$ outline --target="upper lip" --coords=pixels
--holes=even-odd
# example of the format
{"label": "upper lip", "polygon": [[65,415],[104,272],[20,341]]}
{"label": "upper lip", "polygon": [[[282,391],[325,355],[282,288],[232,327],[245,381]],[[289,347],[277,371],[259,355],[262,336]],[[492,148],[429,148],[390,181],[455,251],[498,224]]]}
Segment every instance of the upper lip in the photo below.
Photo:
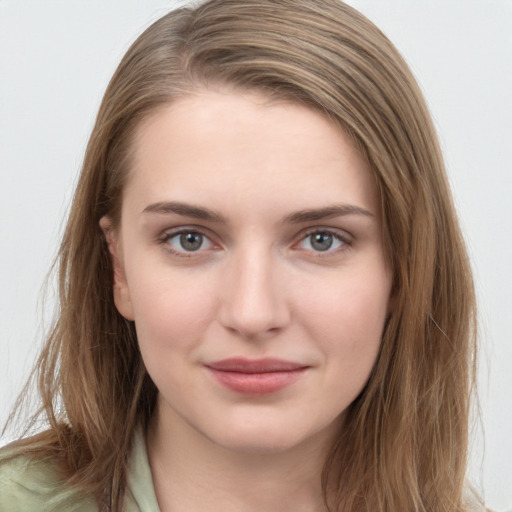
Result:
{"label": "upper lip", "polygon": [[220,371],[246,373],[265,373],[290,371],[308,368],[308,365],[298,363],[274,358],[253,359],[239,358],[230,358],[226,359],[207,363],[206,366],[212,369]]}

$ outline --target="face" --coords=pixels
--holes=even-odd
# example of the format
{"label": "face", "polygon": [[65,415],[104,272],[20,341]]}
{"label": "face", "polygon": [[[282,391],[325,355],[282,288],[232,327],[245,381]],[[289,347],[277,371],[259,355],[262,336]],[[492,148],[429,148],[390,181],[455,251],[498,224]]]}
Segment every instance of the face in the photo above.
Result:
{"label": "face", "polygon": [[202,91],[179,100],[145,120],[136,136],[134,161],[124,193],[120,227],[114,234],[108,231],[109,219],[102,219],[115,264],[115,302],[122,316],[134,321],[144,363],[159,392],[158,417],[167,424],[179,425],[206,440],[232,450],[264,452],[286,450],[314,439],[326,439],[338,428],[344,412],[366,384],[379,352],[392,280],[383,253],[376,187],[366,163],[341,131],[319,113],[301,106],[269,100],[258,94]]}

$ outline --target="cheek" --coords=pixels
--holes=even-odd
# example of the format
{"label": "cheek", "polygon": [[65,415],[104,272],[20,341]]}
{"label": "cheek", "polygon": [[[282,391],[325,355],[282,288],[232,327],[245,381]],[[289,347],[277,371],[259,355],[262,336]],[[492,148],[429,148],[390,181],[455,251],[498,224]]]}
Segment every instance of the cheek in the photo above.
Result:
{"label": "cheek", "polygon": [[[207,328],[214,315],[214,305],[211,290],[215,285],[206,277],[190,276],[185,273],[163,272],[148,272],[140,273],[134,280],[134,286],[131,286],[135,324],[142,352],[148,348],[171,351],[190,346],[200,341],[200,334]],[[141,287],[136,285],[142,283]]]}
{"label": "cheek", "polygon": [[[211,297],[211,283],[203,279],[200,283],[178,273],[168,273],[162,272],[155,278],[156,273],[150,272],[144,276],[140,275],[138,282],[144,286],[132,288],[135,325],[141,355],[148,372],[156,386],[165,396],[180,397],[183,383],[190,380],[190,363],[196,360],[196,354],[200,351],[202,339],[214,316],[214,309]],[[195,394],[194,387],[190,385],[190,393]]]}
{"label": "cheek", "polygon": [[326,286],[322,289],[310,288],[311,295],[308,308],[304,308],[305,325],[312,339],[316,341],[331,372],[338,374],[339,385],[353,387],[355,392],[366,383],[379,352],[387,314],[390,280],[384,272],[353,274],[347,278]]}

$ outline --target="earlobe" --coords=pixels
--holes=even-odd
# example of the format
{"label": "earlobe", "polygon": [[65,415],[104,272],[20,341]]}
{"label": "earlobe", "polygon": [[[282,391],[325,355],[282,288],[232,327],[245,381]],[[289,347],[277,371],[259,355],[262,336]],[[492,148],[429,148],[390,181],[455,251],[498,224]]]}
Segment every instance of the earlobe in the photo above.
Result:
{"label": "earlobe", "polygon": [[113,272],[113,290],[114,302],[119,313],[128,320],[134,321],[133,308],[129,288],[124,269],[123,257],[119,242],[119,238],[112,227],[112,221],[108,216],[104,216],[100,220],[99,224],[103,232],[109,249]]}

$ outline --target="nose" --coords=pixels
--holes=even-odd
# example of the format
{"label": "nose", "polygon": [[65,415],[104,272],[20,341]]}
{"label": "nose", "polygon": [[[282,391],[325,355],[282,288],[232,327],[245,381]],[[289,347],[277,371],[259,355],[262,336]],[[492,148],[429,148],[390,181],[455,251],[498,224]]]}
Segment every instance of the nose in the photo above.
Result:
{"label": "nose", "polygon": [[222,301],[220,309],[220,322],[227,329],[247,339],[263,339],[273,335],[282,330],[290,322],[290,311],[285,297],[282,272],[279,271],[278,265],[271,254],[252,251],[247,252],[233,257],[226,270],[222,293]]}

